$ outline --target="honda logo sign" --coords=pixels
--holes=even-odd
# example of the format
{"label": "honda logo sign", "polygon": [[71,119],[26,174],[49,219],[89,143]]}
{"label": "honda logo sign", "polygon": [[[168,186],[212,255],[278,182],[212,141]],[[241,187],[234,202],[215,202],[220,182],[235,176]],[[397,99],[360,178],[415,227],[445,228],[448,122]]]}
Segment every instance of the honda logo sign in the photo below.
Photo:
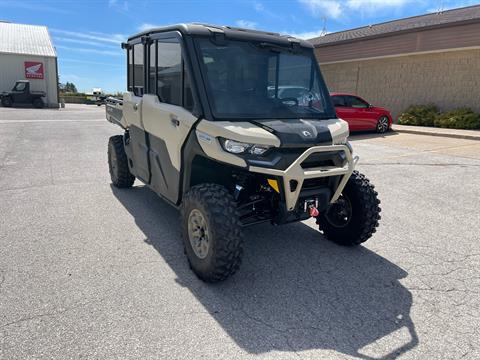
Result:
{"label": "honda logo sign", "polygon": [[24,63],[25,72],[25,76],[26,78],[37,79],[44,79],[44,68],[43,63],[39,62],[31,62],[27,61],[25,62]]}

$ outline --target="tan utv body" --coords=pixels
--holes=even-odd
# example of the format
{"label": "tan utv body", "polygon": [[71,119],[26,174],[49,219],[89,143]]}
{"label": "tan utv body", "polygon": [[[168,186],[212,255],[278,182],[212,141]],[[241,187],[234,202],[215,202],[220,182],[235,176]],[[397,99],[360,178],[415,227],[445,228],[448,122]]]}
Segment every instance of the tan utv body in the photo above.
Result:
{"label": "tan utv body", "polygon": [[310,43],[278,34],[220,26],[189,24],[152,29],[133,36],[121,46],[127,51],[127,68],[128,90],[121,99],[108,98],[106,102],[106,119],[125,129],[124,135],[110,137],[108,149],[109,167],[113,185],[120,187],[131,187],[137,178],[150,187],[167,202],[180,209],[182,235],[188,260],[193,271],[204,281],[213,282],[223,280],[238,270],[243,252],[242,228],[267,221],[277,225],[314,218],[325,237],[341,245],[358,245],[372,236],[378,224],[380,210],[376,192],[367,179],[354,169],[359,157],[352,155],[347,122],[337,118]]}

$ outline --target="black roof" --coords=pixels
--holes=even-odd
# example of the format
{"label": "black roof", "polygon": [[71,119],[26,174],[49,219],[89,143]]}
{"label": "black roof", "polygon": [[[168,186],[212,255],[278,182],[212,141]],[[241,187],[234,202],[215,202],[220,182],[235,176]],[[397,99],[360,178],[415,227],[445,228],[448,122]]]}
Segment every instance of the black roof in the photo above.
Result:
{"label": "black roof", "polygon": [[282,35],[278,33],[247,29],[229,26],[194,23],[189,23],[187,24],[179,24],[149,29],[134,35],[128,38],[129,41],[142,36],[150,35],[154,33],[172,31],[178,31],[184,35],[190,35],[211,36],[215,34],[223,34],[227,38],[231,38],[255,41],[261,41],[272,42],[282,44],[297,43],[301,46],[311,48],[312,46],[309,42],[301,39],[298,39],[288,35]]}
{"label": "black roof", "polygon": [[471,6],[423,15],[406,18],[353,29],[329,34],[308,40],[315,46],[331,45],[333,43],[348,42],[371,37],[375,37],[386,36],[398,32],[414,31],[425,28],[447,26],[456,23],[475,22],[480,21],[480,5]]}

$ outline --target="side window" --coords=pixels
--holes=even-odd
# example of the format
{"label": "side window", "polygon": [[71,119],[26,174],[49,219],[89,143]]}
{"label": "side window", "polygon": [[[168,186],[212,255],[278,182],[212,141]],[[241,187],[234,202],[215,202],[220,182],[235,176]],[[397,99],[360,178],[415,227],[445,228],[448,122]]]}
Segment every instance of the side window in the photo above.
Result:
{"label": "side window", "polygon": [[133,92],[133,49],[131,48],[127,50],[128,64],[128,70],[127,68],[128,74],[128,78],[127,83],[128,87],[128,91]]}
{"label": "side window", "polygon": [[149,63],[148,79],[149,85],[149,93],[152,94],[156,94],[156,57],[157,53],[156,46],[156,41],[155,41],[149,45],[149,54],[150,58]]}
{"label": "side window", "polygon": [[26,83],[20,82],[18,83],[17,84],[15,88],[15,91],[24,91],[26,86]]}
{"label": "side window", "polygon": [[191,111],[194,109],[195,105],[192,90],[191,82],[189,72],[184,63],[183,65],[184,83],[184,84],[183,107],[188,110]]}
{"label": "side window", "polygon": [[136,96],[143,96],[144,90],[144,48],[143,44],[139,43],[134,45],[133,50],[133,80],[134,86],[133,91]]}
{"label": "side window", "polygon": [[355,108],[367,108],[368,106],[368,104],[366,102],[359,98],[353,96],[349,96],[348,98],[349,106]]}
{"label": "side window", "polygon": [[182,106],[182,59],[181,46],[177,39],[164,39],[158,41],[157,50],[157,94],[161,102]]}
{"label": "side window", "polygon": [[335,107],[344,107],[346,106],[345,102],[344,97],[340,96],[333,96],[332,99],[333,103]]}

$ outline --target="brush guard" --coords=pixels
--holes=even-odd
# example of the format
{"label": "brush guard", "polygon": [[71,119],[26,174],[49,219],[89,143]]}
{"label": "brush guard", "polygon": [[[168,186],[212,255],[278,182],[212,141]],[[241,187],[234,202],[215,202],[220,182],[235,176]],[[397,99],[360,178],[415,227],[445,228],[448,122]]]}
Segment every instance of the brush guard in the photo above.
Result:
{"label": "brush guard", "polygon": [[[336,176],[342,176],[337,188],[332,197],[329,203],[333,203],[339,198],[359,159],[358,156],[353,157],[348,145],[329,145],[327,146],[316,146],[309,148],[296,159],[286,170],[282,170],[253,166],[249,167],[249,171],[274,176],[281,177],[283,181],[283,186],[285,194],[286,206],[289,211],[293,211],[298,201],[304,180],[309,179]],[[343,167],[331,166],[327,166],[308,168],[302,168],[301,164],[311,155],[316,153],[331,152],[337,152],[344,152],[347,162]],[[298,182],[292,191],[291,181]]]}

